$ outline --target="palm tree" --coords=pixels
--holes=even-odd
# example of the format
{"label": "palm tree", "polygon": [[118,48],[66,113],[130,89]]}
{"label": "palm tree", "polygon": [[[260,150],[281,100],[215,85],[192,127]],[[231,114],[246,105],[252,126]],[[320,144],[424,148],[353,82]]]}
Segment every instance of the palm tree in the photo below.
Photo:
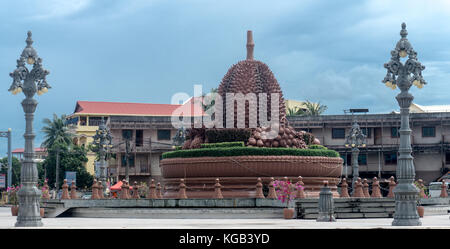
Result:
{"label": "palm tree", "polygon": [[307,100],[306,101],[305,103],[304,103],[307,110],[306,111],[306,115],[309,116],[318,116],[320,115],[327,110],[327,106],[325,105],[321,105],[320,102],[316,103],[313,103]]}
{"label": "palm tree", "polygon": [[72,138],[74,134],[70,131],[69,127],[65,123],[66,117],[64,114],[59,117],[55,114],[53,114],[53,120],[46,118],[43,121],[46,126],[43,127],[41,131],[45,133],[44,142],[42,142],[41,147],[44,147],[48,149],[52,149],[56,146],[69,147],[72,145]]}

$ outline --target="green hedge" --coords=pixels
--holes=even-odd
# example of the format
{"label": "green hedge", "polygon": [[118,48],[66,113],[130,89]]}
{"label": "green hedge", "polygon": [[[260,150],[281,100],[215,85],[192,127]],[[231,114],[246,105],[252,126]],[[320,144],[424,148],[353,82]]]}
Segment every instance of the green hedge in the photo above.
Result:
{"label": "green hedge", "polygon": [[226,147],[245,147],[244,142],[240,141],[242,142],[227,142],[215,143],[211,143],[201,144],[201,148],[209,148]]}
{"label": "green hedge", "polygon": [[276,155],[283,156],[281,155],[304,156],[314,156],[335,157],[339,157],[339,153],[333,150],[313,149],[280,148],[250,147],[218,147],[214,148],[205,148],[184,150],[180,150],[163,153],[162,156],[163,159],[170,158],[179,158],[202,157],[214,157],[237,156],[246,156],[269,155]]}
{"label": "green hedge", "polygon": [[322,145],[309,145],[308,148],[311,149],[320,149],[327,150],[328,148]]}

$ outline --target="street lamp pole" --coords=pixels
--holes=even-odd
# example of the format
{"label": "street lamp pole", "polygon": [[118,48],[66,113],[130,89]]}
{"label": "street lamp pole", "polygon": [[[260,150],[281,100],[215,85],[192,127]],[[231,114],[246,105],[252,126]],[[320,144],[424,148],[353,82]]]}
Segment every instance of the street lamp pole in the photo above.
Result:
{"label": "street lamp pole", "polygon": [[[17,63],[16,69],[9,75],[13,78],[13,82],[9,89],[12,94],[23,92],[26,97],[22,102],[22,106],[25,113],[26,127],[24,136],[25,140],[24,158],[21,169],[21,184],[22,186],[18,192],[19,206],[19,210],[17,220],[15,227],[34,227],[43,226],[40,215],[40,201],[41,191],[37,188],[38,174],[36,163],[34,159],[34,141],[35,135],[33,132],[33,124],[34,114],[38,102],[33,98],[36,92],[39,96],[47,91],[51,87],[47,84],[46,77],[50,72],[42,67],[42,59],[38,56],[36,51],[32,46],[33,41],[31,37],[32,35],[31,31],[28,31],[28,36],[26,40],[27,45],[24,49]],[[25,66],[25,62],[33,66],[31,71]]]}
{"label": "street lamp pole", "polygon": [[100,177],[99,177],[102,182],[103,188],[105,192],[106,190],[106,177],[107,179],[106,170],[106,164],[105,157],[107,149],[111,146],[112,138],[108,129],[107,128],[103,117],[102,116],[102,120],[98,130],[97,130],[95,135],[93,136],[94,142],[94,143],[98,148],[100,163]]}
{"label": "street lamp pole", "polygon": [[[417,202],[419,190],[414,184],[415,174],[415,169],[413,161],[411,142],[410,138],[411,130],[409,124],[409,110],[413,97],[408,91],[413,84],[420,89],[426,84],[421,73],[425,68],[417,59],[417,54],[413,49],[406,37],[407,35],[406,24],[402,22],[401,38],[397,43],[395,49],[391,51],[391,60],[383,65],[387,70],[387,74],[382,82],[389,88],[394,89],[398,86],[401,91],[396,97],[400,108],[401,119],[400,136],[399,157],[397,163],[396,174],[398,183],[394,191],[396,206],[392,226],[418,226],[422,225],[417,212]],[[404,57],[409,56],[404,64],[399,60]]]}
{"label": "street lamp pole", "polygon": [[351,146],[352,156],[352,167],[353,171],[352,176],[353,176],[352,183],[352,188],[354,191],[355,187],[355,183],[357,179],[359,176],[359,168],[358,161],[359,151],[360,153],[359,147],[365,147],[366,145],[366,135],[364,135],[355,119],[349,134],[346,138],[345,144],[346,148]]}
{"label": "street lamp pole", "polygon": [[6,137],[8,140],[8,162],[7,179],[7,186],[8,188],[11,187],[12,183],[12,147],[11,149],[12,132],[11,128],[8,128],[8,131],[4,132],[0,132],[0,137]]}

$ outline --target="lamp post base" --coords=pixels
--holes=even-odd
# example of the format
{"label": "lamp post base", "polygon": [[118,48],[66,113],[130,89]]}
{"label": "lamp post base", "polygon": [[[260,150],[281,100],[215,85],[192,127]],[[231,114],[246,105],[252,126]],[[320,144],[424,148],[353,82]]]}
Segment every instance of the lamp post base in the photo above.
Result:
{"label": "lamp post base", "polygon": [[403,180],[399,180],[400,182],[393,191],[394,192],[396,207],[395,206],[394,221],[392,222],[392,226],[421,226],[422,224],[419,216],[417,210],[417,202],[419,190],[415,187],[412,181],[408,183],[401,182]]}

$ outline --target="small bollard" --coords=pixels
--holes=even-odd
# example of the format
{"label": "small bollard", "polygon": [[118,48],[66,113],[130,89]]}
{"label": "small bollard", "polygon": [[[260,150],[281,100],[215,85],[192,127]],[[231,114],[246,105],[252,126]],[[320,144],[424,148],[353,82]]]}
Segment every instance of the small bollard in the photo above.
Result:
{"label": "small bollard", "polygon": [[119,196],[119,199],[127,199],[126,186],[126,181],[124,180],[122,180],[122,184],[121,189]]}
{"label": "small bollard", "polygon": [[93,183],[91,189],[92,187],[92,192],[91,199],[98,199],[97,184],[97,180],[95,179],[94,178]]}
{"label": "small bollard", "polygon": [[104,198],[103,186],[102,181],[98,181],[97,191],[98,199],[104,199],[105,197]]}
{"label": "small bollard", "polygon": [[371,197],[374,198],[380,198],[382,197],[380,189],[379,182],[376,177],[373,178],[372,187],[372,192]]}
{"label": "small bollard", "polygon": [[355,183],[355,189],[354,189],[352,197],[357,198],[364,198],[363,187],[363,185],[361,181],[361,178],[358,177],[356,182]]}
{"label": "small bollard", "polygon": [[77,196],[76,189],[76,185],[74,180],[72,180],[71,187],[70,195],[71,199],[75,199],[79,198]]}
{"label": "small bollard", "polygon": [[368,182],[366,178],[364,178],[363,181],[363,194],[365,198],[370,198],[369,190],[369,186]]}
{"label": "small bollard", "polygon": [[440,197],[443,198],[449,197],[448,196],[447,189],[447,185],[446,185],[444,180],[442,180],[441,191]]}
{"label": "small bollard", "polygon": [[301,186],[302,187],[298,187],[297,191],[296,196],[297,199],[301,199],[306,198],[304,190],[304,184],[302,180],[304,179],[300,176],[299,175],[297,185]]}
{"label": "small bollard", "polygon": [[389,191],[387,197],[390,198],[394,198],[394,193],[393,191],[396,186],[395,180],[393,176],[391,176],[389,180],[390,180],[389,185]]}
{"label": "small bollard", "polygon": [[261,178],[257,178],[256,191],[255,198],[265,198],[262,190],[262,182]]}
{"label": "small bollard", "polygon": [[156,192],[156,187],[154,183],[154,179],[151,179],[151,182],[149,188],[148,198],[150,199],[154,199],[158,198]]}
{"label": "small bollard", "polygon": [[274,178],[272,177],[271,176],[269,186],[269,190],[267,198],[270,199],[277,199],[277,195],[274,187]]}
{"label": "small bollard", "polygon": [[186,199],[188,198],[186,194],[186,186],[184,182],[184,179],[180,179],[179,189],[178,196],[177,198],[182,199]]}
{"label": "small bollard", "polygon": [[158,181],[157,186],[157,196],[160,200],[161,199],[163,198],[162,193],[162,188],[160,183]]}
{"label": "small bollard", "polygon": [[341,187],[341,191],[340,198],[348,198],[350,197],[348,191],[348,184],[345,177],[344,179],[343,177]]}
{"label": "small bollard", "polygon": [[425,198],[426,196],[424,190],[424,184],[422,179],[418,179],[418,183],[420,187],[420,191],[419,194],[420,198]]}
{"label": "small bollard", "polygon": [[323,181],[324,186],[321,189],[319,196],[319,204],[318,202],[319,215],[317,219],[315,220],[318,222],[335,222],[336,220],[334,216],[334,203],[332,194],[331,189],[328,185],[328,181]]}
{"label": "small bollard", "polygon": [[69,192],[68,193],[68,188],[69,188],[67,183],[67,179],[64,179],[64,181],[62,187],[62,194],[61,199],[70,199]]}
{"label": "small bollard", "polygon": [[50,199],[49,188],[47,180],[45,180],[43,185],[43,189],[44,189],[42,192],[42,198],[48,200]]}
{"label": "small bollard", "polygon": [[135,180],[133,187],[133,191],[132,198],[135,199],[140,199],[139,192],[139,188],[136,181]]}
{"label": "small bollard", "polygon": [[223,199],[223,196],[221,190],[222,187],[220,183],[218,177],[215,181],[214,190],[215,192],[213,198],[219,199]]}

